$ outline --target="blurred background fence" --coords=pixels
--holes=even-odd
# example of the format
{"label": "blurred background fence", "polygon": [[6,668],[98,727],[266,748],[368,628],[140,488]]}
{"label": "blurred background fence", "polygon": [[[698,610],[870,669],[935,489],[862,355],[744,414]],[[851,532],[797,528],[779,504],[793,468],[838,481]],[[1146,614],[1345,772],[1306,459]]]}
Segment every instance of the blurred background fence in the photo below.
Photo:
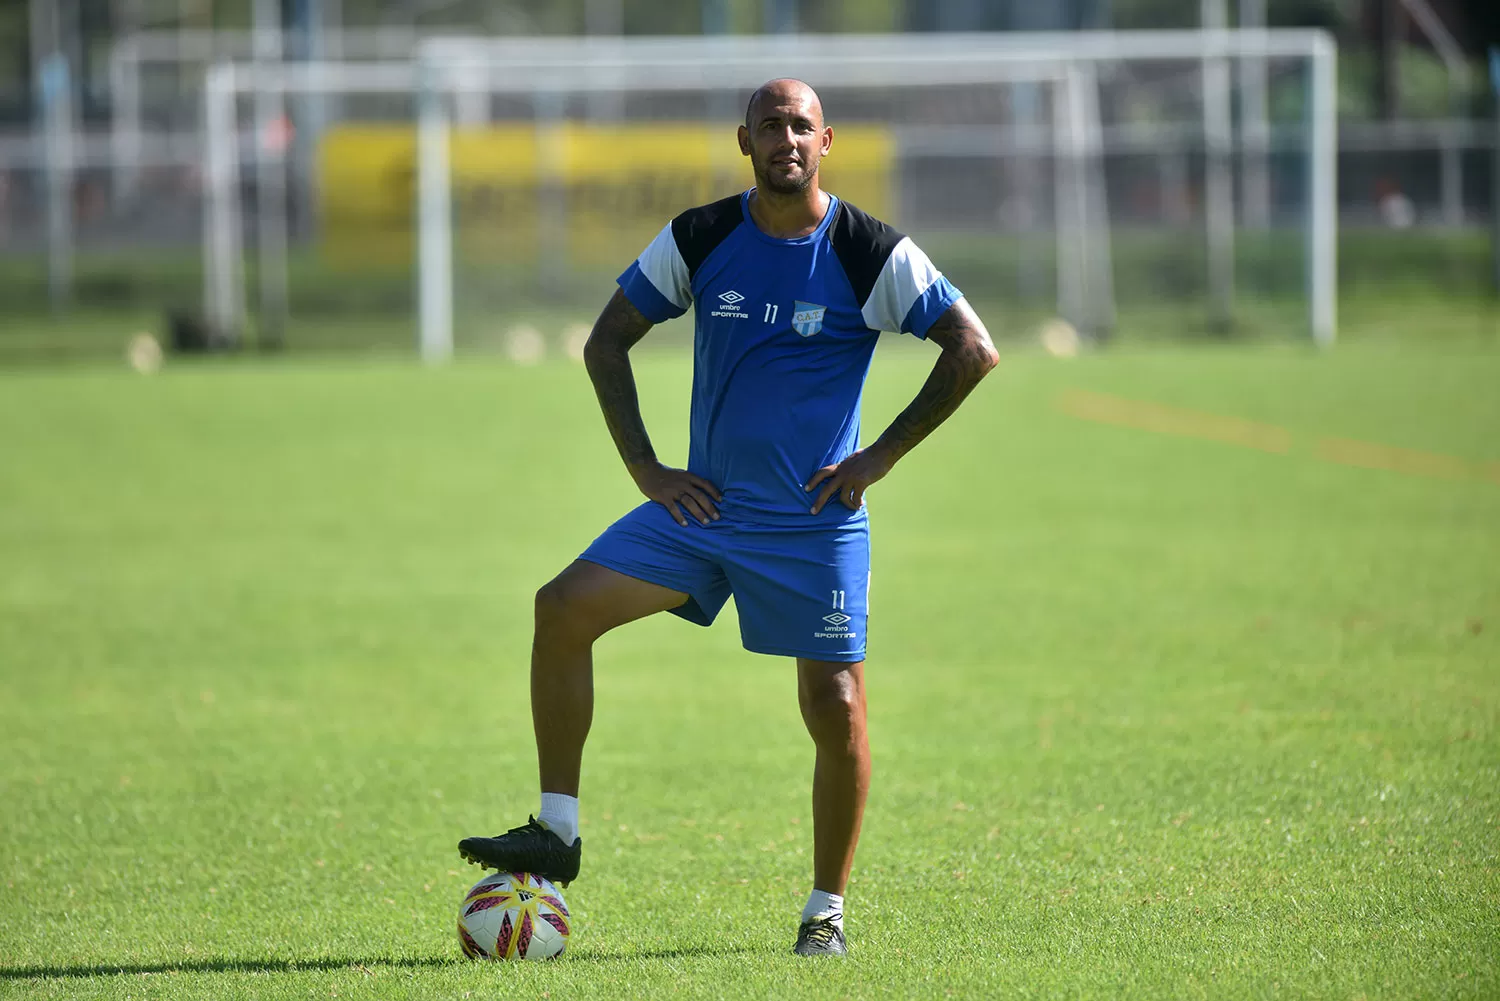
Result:
{"label": "blurred background fence", "polygon": [[[422,296],[419,116],[425,87],[442,74],[446,271],[458,350],[510,345],[523,328],[561,347],[598,308],[612,278],[670,213],[750,184],[730,135],[750,86],[705,68],[696,87],[570,85],[611,60],[610,39],[657,46],[680,62],[716,52],[764,53],[765,75],[805,64],[839,133],[828,184],[916,235],[970,294],[1030,323],[1060,314],[1092,336],[1160,336],[1232,331],[1305,338],[1319,279],[1313,251],[1321,208],[1336,229],[1339,293],[1487,302],[1496,289],[1497,115],[1488,54],[1500,35],[1500,6],[1488,0],[687,0],[10,0],[0,4],[0,362],[116,355],[128,335],[143,329],[188,347],[235,342],[302,349],[416,346]],[[1336,154],[1324,207],[1316,187],[1316,76],[1312,58],[1293,53],[1073,59],[1105,34],[1260,28],[1320,31],[1337,43]],[[901,66],[917,52],[980,52],[1033,50],[1033,70],[946,81]],[[374,88],[333,81],[289,90],[298,66],[361,65],[395,83]],[[817,51],[843,47],[888,70],[883,81],[817,73]],[[205,82],[227,69],[238,80],[216,125]],[[551,69],[572,72],[528,93],[516,75]],[[1078,31],[1073,47],[1043,41]]]}

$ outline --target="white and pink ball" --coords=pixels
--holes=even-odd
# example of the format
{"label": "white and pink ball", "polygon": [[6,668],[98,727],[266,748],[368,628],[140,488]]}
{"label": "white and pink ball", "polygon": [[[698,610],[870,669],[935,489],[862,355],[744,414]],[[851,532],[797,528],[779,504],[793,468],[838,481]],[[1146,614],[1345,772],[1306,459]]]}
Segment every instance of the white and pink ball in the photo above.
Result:
{"label": "white and pink ball", "polygon": [[555,958],[563,952],[569,938],[572,920],[561,894],[549,880],[535,874],[498,872],[486,876],[469,891],[461,906],[458,921],[458,935],[464,954],[472,959],[535,960]]}

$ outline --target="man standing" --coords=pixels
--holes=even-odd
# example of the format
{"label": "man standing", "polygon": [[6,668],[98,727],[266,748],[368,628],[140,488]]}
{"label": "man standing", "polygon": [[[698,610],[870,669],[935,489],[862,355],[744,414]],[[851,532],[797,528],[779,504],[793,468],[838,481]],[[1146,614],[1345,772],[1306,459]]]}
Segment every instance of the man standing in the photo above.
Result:
{"label": "man standing", "polygon": [[[542,794],[538,817],[500,836],[467,838],[458,845],[462,856],[485,867],[537,873],[564,885],[579,874],[578,797],[582,751],[593,715],[592,644],[616,626],[665,610],[706,626],[733,593],[746,650],[796,658],[800,709],[817,749],[813,781],[814,879],[794,950],[803,955],[846,953],[842,906],[870,780],[863,670],[869,573],[869,540],[863,493],[955,410],[998,359],[987,332],[969,305],[910,239],[821,189],[816,171],[834,141],[815,92],[798,80],[765,83],[751,98],[737,140],[754,167],[755,188],[680,214],[627,270],[593,329],[584,355],[607,425],[628,470],[648,501],[624,516],[537,594],[530,688]],[[654,324],[680,315],[697,303],[690,451],[686,470],[658,462],[640,414],[628,351]],[[942,353],[917,397],[870,447],[857,451],[861,394],[879,331],[905,331],[938,343]]]}

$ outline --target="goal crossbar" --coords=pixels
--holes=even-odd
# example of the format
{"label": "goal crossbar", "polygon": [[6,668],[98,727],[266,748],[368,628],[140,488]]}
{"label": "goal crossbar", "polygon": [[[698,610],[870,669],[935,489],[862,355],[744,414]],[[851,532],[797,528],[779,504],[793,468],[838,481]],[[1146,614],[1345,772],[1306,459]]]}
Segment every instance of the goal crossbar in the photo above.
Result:
{"label": "goal crossbar", "polygon": [[678,36],[487,38],[468,36],[433,36],[420,41],[413,53],[418,60],[460,61],[466,58],[519,60],[531,63],[564,61],[578,65],[609,57],[629,62],[690,61],[716,65],[733,58],[819,60],[844,56],[868,59],[904,55],[920,59],[952,58],[1001,53],[1030,54],[1047,61],[1061,56],[1089,61],[1135,59],[1187,60],[1205,58],[1267,57],[1311,57],[1336,50],[1332,36],[1319,29],[1224,29],[1209,30],[933,33],[844,35]]}

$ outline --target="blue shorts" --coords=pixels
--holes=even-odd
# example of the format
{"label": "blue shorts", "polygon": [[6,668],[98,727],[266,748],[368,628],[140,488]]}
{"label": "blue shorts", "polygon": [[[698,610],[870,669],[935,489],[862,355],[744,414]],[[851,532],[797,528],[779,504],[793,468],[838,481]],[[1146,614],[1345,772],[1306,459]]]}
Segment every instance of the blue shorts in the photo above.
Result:
{"label": "blue shorts", "polygon": [[704,627],[711,624],[731,594],[735,596],[743,646],[752,652],[838,662],[858,662],[865,658],[869,573],[868,518],[863,510],[845,520],[795,528],[749,525],[725,519],[703,526],[693,520],[681,527],[659,503],[646,502],[622,517],[594,541],[580,558],[626,575],[688,594],[690,599],[672,612]]}

